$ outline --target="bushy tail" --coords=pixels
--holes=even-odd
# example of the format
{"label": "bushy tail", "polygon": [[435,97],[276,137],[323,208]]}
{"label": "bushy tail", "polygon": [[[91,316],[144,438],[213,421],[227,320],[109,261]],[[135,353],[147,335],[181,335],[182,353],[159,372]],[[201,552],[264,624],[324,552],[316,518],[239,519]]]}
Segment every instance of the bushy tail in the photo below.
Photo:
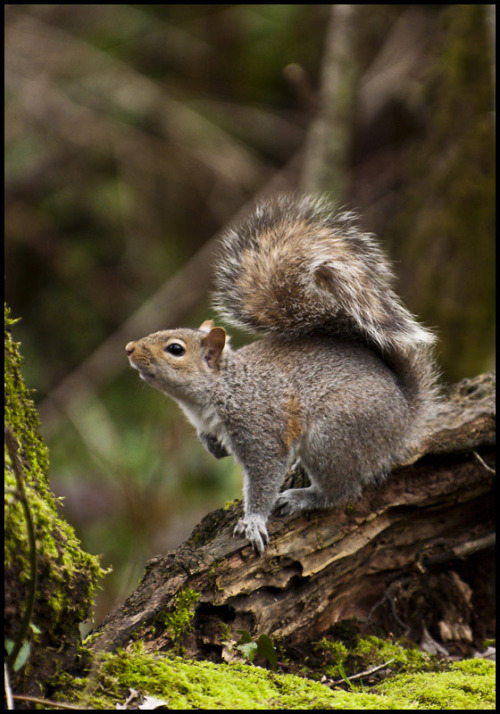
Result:
{"label": "bushy tail", "polygon": [[255,333],[270,332],[293,338],[320,332],[361,340],[379,351],[396,372],[411,403],[417,410],[420,402],[429,400],[435,381],[430,348],[435,339],[432,333],[418,323],[393,290],[394,276],[387,259],[373,235],[361,231],[356,222],[356,215],[350,212],[335,212],[326,199],[283,195],[260,203],[248,217],[228,230],[223,238],[221,255],[216,271],[216,305],[223,316],[238,327]]}

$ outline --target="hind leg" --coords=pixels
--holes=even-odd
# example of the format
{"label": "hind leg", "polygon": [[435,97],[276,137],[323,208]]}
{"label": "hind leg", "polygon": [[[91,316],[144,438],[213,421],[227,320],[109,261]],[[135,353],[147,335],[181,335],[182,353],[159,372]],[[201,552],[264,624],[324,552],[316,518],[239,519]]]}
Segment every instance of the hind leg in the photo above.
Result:
{"label": "hind leg", "polygon": [[[286,515],[304,511],[328,508],[359,496],[363,482],[371,479],[363,456],[366,445],[363,441],[346,440],[341,437],[346,433],[345,429],[337,430],[331,419],[317,423],[310,431],[299,452],[300,461],[309,478],[311,485],[305,488],[289,489],[278,495],[274,507],[278,515]],[[331,444],[336,444],[335,448],[327,448]],[[356,446],[363,443],[362,447]]]}

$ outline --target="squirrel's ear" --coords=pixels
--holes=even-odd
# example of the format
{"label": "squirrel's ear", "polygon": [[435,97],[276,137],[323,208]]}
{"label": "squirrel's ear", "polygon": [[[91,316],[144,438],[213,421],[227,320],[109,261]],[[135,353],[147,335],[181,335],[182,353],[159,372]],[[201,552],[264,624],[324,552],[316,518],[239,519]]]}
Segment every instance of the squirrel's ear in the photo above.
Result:
{"label": "squirrel's ear", "polygon": [[226,342],[226,331],[221,327],[213,327],[202,340],[202,344],[205,348],[205,359],[208,365],[212,369],[217,369],[219,364],[220,358]]}
{"label": "squirrel's ear", "polygon": [[213,320],[209,319],[210,320],[206,320],[200,325],[199,330],[207,333],[211,330],[215,328],[215,324],[214,324]]}

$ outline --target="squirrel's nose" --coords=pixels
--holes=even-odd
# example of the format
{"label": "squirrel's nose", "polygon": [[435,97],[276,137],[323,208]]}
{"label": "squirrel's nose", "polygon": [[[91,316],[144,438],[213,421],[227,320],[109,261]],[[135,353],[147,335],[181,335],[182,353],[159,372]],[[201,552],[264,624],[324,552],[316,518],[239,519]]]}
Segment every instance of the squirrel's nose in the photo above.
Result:
{"label": "squirrel's nose", "polygon": [[125,347],[125,348],[127,355],[131,355],[133,352],[135,348],[135,342],[131,341]]}

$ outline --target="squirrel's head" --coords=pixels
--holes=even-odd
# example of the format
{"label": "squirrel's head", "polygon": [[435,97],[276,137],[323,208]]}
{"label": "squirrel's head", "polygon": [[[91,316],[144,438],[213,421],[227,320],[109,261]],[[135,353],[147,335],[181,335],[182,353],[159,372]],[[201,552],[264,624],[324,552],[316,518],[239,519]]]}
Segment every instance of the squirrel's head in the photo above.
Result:
{"label": "squirrel's head", "polygon": [[197,329],[183,328],[156,332],[141,339],[128,343],[125,348],[131,365],[139,371],[141,378],[153,387],[175,398],[188,398],[193,391],[203,386],[207,379],[219,373],[224,350],[228,348],[228,340],[225,329],[215,326],[212,320],[207,320]]}

